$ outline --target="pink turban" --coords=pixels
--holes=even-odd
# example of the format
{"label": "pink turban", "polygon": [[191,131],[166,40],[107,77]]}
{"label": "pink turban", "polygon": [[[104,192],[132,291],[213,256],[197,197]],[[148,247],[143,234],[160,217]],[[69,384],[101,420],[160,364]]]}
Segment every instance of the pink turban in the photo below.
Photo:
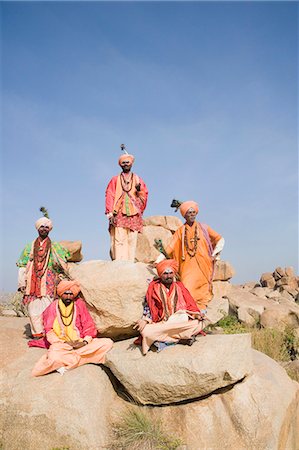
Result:
{"label": "pink turban", "polygon": [[122,162],[127,160],[131,162],[131,164],[133,164],[135,160],[135,157],[133,155],[127,154],[122,154],[119,158],[118,163],[120,166]]}
{"label": "pink turban", "polygon": [[183,217],[185,217],[186,214],[189,209],[192,208],[198,213],[199,209],[199,207],[197,203],[193,201],[185,201],[187,202],[183,202],[180,207],[180,211]]}
{"label": "pink turban", "polygon": [[42,226],[48,226],[51,231],[53,227],[52,221],[49,219],[45,217],[42,217],[35,222],[35,226],[37,230]]}
{"label": "pink turban", "polygon": [[70,291],[74,294],[74,297],[77,297],[81,289],[79,282],[75,280],[62,280],[57,286],[57,293],[59,297],[61,297],[63,293],[69,290]]}
{"label": "pink turban", "polygon": [[172,271],[177,274],[179,265],[178,264],[174,259],[165,259],[156,265],[156,268],[159,276],[160,276],[168,269],[174,270]]}

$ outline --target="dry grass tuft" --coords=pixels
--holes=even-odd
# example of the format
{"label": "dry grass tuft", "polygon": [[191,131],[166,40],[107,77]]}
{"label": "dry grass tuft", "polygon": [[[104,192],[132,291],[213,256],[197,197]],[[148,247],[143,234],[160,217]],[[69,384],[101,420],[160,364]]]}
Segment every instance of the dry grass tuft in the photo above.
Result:
{"label": "dry grass tuft", "polygon": [[299,374],[297,370],[292,368],[286,368],[286,371],[289,377],[293,380],[299,383]]}
{"label": "dry grass tuft", "polygon": [[121,417],[118,423],[113,426],[113,433],[112,442],[108,450],[124,450],[128,449],[133,450],[175,450],[182,444],[180,440],[172,436],[169,436],[163,429],[161,421],[152,419],[146,411],[128,409]]}
{"label": "dry grass tuft", "polygon": [[285,333],[279,330],[270,328],[265,328],[263,329],[252,329],[251,333],[252,337],[252,347],[257,350],[264,353],[273,359],[279,362],[282,361],[288,361],[290,358],[286,344],[285,339]]}

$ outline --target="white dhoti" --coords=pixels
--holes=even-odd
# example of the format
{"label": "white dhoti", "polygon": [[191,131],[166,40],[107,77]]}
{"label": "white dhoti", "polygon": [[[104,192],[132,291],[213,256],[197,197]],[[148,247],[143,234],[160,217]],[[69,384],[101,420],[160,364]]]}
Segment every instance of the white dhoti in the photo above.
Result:
{"label": "white dhoti", "polygon": [[181,323],[171,322],[161,322],[149,324],[146,325],[141,333],[142,337],[142,353],[145,355],[148,351],[151,345],[156,341],[160,342],[175,343],[182,339],[190,339],[194,335],[198,334],[205,327],[204,321],[199,321],[196,319]]}
{"label": "white dhoti", "polygon": [[54,299],[48,296],[45,296],[29,302],[27,305],[27,309],[30,321],[31,328],[31,332],[34,337],[40,337],[44,332],[43,319],[42,315],[45,309],[50,305],[53,300]]}
{"label": "white dhoti", "polygon": [[120,227],[111,227],[110,232],[110,248],[111,256],[113,260],[123,260],[130,261],[134,262],[135,260],[136,249],[137,243],[138,231],[133,231],[129,229]]}

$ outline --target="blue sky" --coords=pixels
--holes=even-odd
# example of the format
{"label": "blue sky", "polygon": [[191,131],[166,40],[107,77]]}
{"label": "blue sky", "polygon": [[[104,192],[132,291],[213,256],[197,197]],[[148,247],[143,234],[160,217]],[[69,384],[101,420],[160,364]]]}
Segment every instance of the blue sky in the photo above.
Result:
{"label": "blue sky", "polygon": [[54,240],[83,240],[84,259],[108,259],[109,236],[104,211],[104,192],[109,179],[118,172],[119,145],[124,142],[136,158],[134,169],[147,183],[150,193],[146,216],[173,214],[169,206],[173,196],[182,200],[195,199],[200,205],[199,220],[208,224],[226,238],[226,246],[222,256],[236,268],[235,283],[259,279],[262,272],[271,271],[277,266],[293,266],[298,272],[298,129],[297,42],[298,4],[291,2],[1,2],[2,53],[1,90],[2,105],[1,208],[2,213],[1,290],[15,290],[17,273],[15,262],[24,245],[36,237],[34,222],[39,216],[39,207],[45,204],[55,225],[50,237]]}

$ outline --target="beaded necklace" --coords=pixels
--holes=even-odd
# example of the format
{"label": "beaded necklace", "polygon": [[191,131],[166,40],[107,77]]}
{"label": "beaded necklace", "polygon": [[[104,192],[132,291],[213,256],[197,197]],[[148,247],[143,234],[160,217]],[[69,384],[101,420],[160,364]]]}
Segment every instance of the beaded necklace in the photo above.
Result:
{"label": "beaded necklace", "polygon": [[121,173],[121,178],[120,176],[121,182],[121,183],[123,191],[128,192],[130,192],[132,188],[133,182],[133,173],[131,173],[129,179],[127,180],[124,175],[125,174]]}
{"label": "beaded necklace", "polygon": [[194,238],[190,239],[190,242],[194,241],[193,242],[193,248],[189,247],[188,236],[189,231],[188,228],[190,227],[185,227],[184,242],[185,247],[188,254],[191,258],[195,256],[197,249],[198,241],[200,238],[198,235],[198,231],[197,224],[195,225]]}
{"label": "beaded necklace", "polygon": [[[72,323],[74,314],[74,301],[72,301],[72,307],[70,313],[67,315],[63,315],[60,306],[58,301],[58,307],[62,322],[65,327],[69,326]],[[69,323],[65,323],[67,322],[63,320],[65,319],[69,319]]]}
{"label": "beaded necklace", "polygon": [[44,247],[42,242],[40,242],[39,238],[36,239],[34,243],[33,254],[33,268],[37,278],[42,278],[47,268],[46,262],[48,254],[50,250],[51,246],[51,240],[47,236],[46,240],[46,244]]}

